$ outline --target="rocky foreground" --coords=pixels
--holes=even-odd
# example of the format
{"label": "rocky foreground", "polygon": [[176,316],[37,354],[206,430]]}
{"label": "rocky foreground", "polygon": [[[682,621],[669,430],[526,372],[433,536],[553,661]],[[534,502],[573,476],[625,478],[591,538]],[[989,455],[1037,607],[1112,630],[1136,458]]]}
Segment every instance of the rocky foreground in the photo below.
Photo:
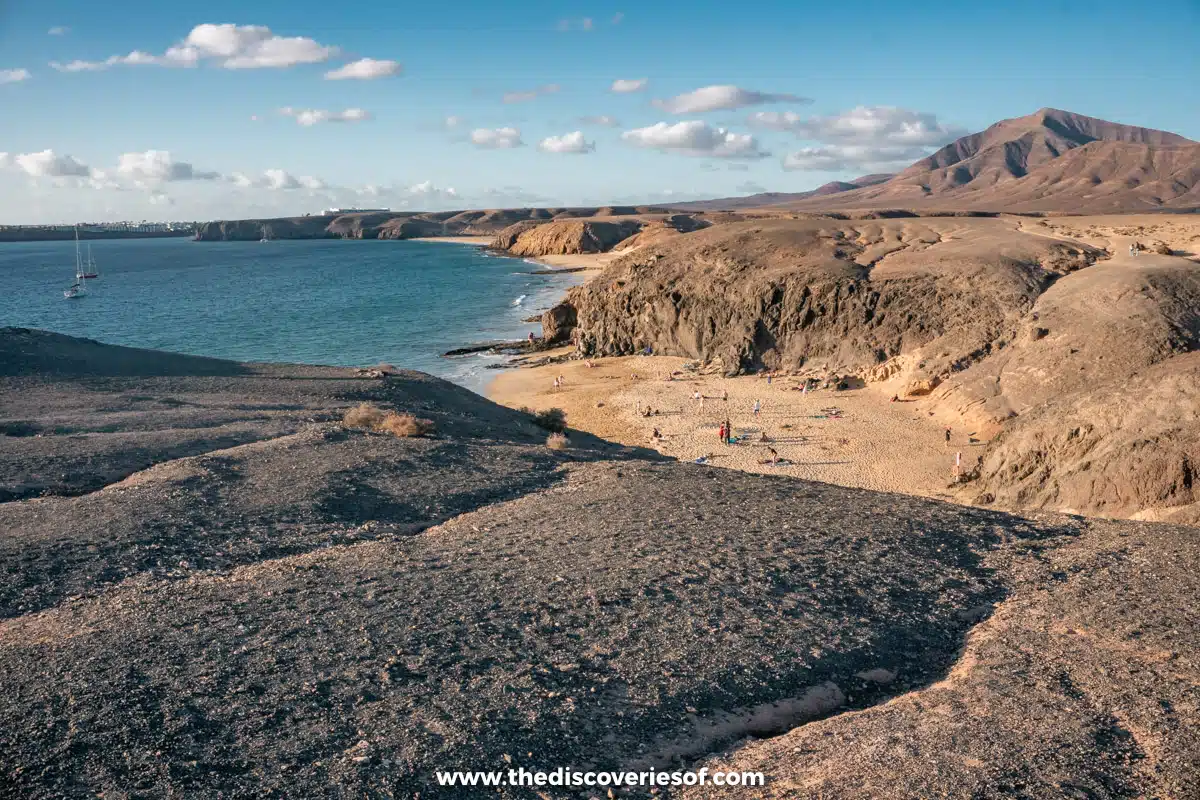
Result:
{"label": "rocky foreground", "polygon": [[[0,503],[0,675],[0,797],[476,797],[434,784],[434,770],[527,768],[628,769],[728,764],[765,771],[771,797],[1189,797],[1200,793],[1200,614],[1200,539],[1193,528],[1043,515],[1029,518],[906,497],[681,464],[572,433],[567,450],[549,449],[533,419],[416,372],[365,378],[347,369],[241,364],[117,348],[45,333],[8,329],[0,333],[0,458],[6,502]],[[339,421],[345,409],[364,401],[434,420],[433,437],[400,438],[348,428]],[[524,789],[477,792],[477,796],[527,797]]]}

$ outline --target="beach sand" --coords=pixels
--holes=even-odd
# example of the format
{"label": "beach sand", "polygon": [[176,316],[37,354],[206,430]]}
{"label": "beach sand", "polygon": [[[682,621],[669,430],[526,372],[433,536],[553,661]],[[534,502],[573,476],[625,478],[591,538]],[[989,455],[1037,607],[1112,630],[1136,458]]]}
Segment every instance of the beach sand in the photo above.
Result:
{"label": "beach sand", "polygon": [[[918,401],[889,401],[899,388],[883,383],[841,391],[819,389],[803,396],[800,376],[778,376],[769,383],[765,377],[704,375],[684,371],[685,358],[632,356],[592,360],[593,368],[581,360],[517,368],[499,375],[488,387],[486,396],[509,407],[563,408],[570,427],[630,445],[651,446],[672,457],[688,461],[707,456],[707,464],[758,473],[786,475],[853,487],[948,499],[956,453],[961,451],[964,470],[974,465],[980,445],[968,443],[967,431],[952,431],[952,444],[945,444],[945,428],[934,421]],[[717,428],[727,416],[741,442],[729,446],[720,443]],[[788,463],[769,464],[771,447]],[[658,413],[648,419],[636,413],[648,406]],[[697,390],[704,394],[703,408],[691,395]],[[753,414],[754,399],[762,401],[761,414]],[[562,388],[552,386],[555,376],[566,378]],[[650,438],[654,427],[663,435],[658,441]],[[570,353],[567,347],[541,356]],[[677,370],[683,372],[669,381],[664,378]]]}

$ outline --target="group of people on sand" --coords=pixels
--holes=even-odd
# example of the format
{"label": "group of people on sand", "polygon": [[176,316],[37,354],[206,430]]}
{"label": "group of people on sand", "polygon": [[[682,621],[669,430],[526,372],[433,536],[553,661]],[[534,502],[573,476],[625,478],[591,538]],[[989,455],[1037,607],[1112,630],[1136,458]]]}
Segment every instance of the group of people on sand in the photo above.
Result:
{"label": "group of people on sand", "polygon": [[556,390],[564,386],[566,381],[565,376],[559,375],[554,378],[553,384],[553,388]]}

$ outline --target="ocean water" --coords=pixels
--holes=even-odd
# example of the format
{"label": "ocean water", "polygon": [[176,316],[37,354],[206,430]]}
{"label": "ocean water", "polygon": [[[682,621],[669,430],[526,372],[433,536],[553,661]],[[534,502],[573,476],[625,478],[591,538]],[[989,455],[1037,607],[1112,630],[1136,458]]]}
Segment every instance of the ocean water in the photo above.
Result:
{"label": "ocean water", "polygon": [[571,274],[543,276],[528,274],[540,267],[524,260],[487,255],[475,246],[442,242],[330,240],[202,243],[184,239],[98,241],[90,244],[101,278],[88,281],[89,295],[68,301],[61,292],[73,281],[74,242],[0,243],[0,326],[33,327],[118,344],[240,360],[366,366],[383,362],[433,373],[479,392],[496,372],[486,367],[504,359],[486,354],[444,359],[442,352],[481,342],[522,338],[538,326],[521,321],[552,306],[579,277]]}

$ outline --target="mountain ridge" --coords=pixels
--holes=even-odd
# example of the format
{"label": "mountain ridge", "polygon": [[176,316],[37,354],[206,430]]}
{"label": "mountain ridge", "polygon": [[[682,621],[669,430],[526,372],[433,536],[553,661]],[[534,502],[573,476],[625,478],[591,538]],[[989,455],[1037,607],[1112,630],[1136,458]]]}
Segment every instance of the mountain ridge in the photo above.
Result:
{"label": "mountain ridge", "polygon": [[[1118,123],[1046,106],[1030,115],[1001,120],[981,131],[963,136],[881,182],[850,185],[835,181],[814,190],[758,206],[782,209],[815,210],[892,208],[1081,213],[1185,209],[1200,207],[1200,143],[1172,132]],[[734,207],[749,208],[748,198],[732,198],[687,205],[694,210]]]}

